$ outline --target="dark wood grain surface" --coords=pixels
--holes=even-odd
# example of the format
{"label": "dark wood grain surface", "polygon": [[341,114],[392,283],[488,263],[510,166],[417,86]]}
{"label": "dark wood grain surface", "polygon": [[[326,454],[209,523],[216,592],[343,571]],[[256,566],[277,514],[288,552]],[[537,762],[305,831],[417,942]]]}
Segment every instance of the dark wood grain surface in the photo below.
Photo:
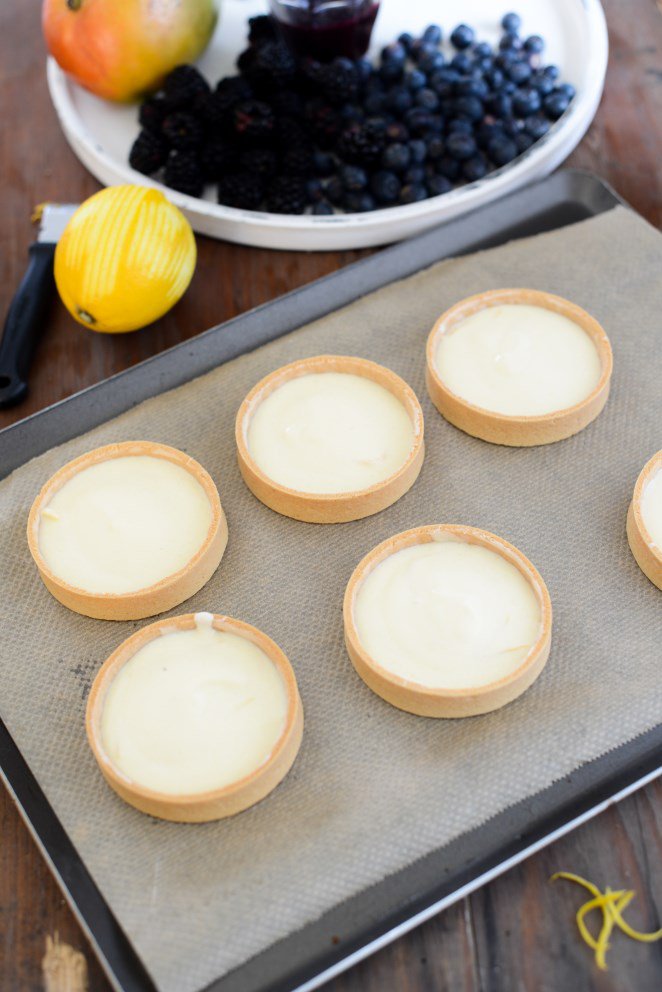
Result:
{"label": "dark wood grain surface", "polygon": [[[574,914],[583,899],[579,891],[567,883],[548,884],[550,873],[562,869],[580,872],[602,885],[634,888],[638,895],[629,912],[633,925],[652,930],[662,919],[662,783],[644,789],[329,984],[329,992],[633,992],[658,992],[662,987],[662,943],[640,946],[616,934],[608,960],[609,972],[598,972],[574,928]],[[363,252],[280,253],[225,244],[200,237],[198,267],[190,291],[171,313],[148,329],[129,335],[96,335],[78,327],[54,301],[32,373],[30,397],[15,410],[0,412],[0,428],[237,314],[359,258]],[[0,121],[0,314],[4,314],[25,268],[27,248],[32,236],[28,218],[35,203],[47,200],[79,202],[99,187],[74,157],[60,132],[46,89],[37,0],[0,4]],[[662,226],[662,13],[657,0],[604,0],[612,45],[604,99],[587,135],[566,164],[597,172],[654,225]],[[41,963],[46,935],[58,930],[62,939],[87,952],[91,992],[108,992],[109,987],[7,793],[0,788],[0,988],[5,992],[30,992],[42,989]]]}

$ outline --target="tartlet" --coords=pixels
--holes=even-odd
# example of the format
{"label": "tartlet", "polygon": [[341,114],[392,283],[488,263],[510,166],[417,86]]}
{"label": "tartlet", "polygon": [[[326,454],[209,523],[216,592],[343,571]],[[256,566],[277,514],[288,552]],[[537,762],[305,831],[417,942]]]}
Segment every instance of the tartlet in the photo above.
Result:
{"label": "tartlet", "polygon": [[213,629],[228,632],[247,639],[261,649],[273,663],[282,678],[287,696],[287,713],[284,727],[267,760],[248,775],[221,788],[200,792],[175,794],[156,791],[131,781],[116,767],[104,748],[101,726],[105,697],[114,679],[125,664],[150,641],[173,632],[195,629],[197,614],[187,614],[157,621],[141,629],[121,643],[103,664],[94,681],[88,698],[86,714],[86,729],[89,743],[101,771],[108,784],[122,799],[142,812],[164,819],[180,822],[204,822],[230,816],[248,808],[266,797],[285,777],[295,760],[301,743],[303,731],[303,710],[295,676],[287,656],[266,634],[245,622],[215,613],[211,618]]}
{"label": "tartlet", "polygon": [[646,486],[658,472],[662,472],[662,449],[651,457],[642,470],[637,479],[627,515],[626,528],[629,545],[635,560],[644,574],[657,588],[662,590],[662,548],[655,543],[646,525],[642,512],[641,503],[644,490]]}
{"label": "tartlet", "polygon": [[[468,526],[444,524],[419,527],[398,534],[384,541],[367,554],[354,570],[346,589],[343,608],[346,647],[354,668],[370,689],[393,706],[418,715],[429,717],[467,717],[492,711],[516,699],[536,680],[548,659],[551,643],[552,611],[550,597],[542,577],[530,561],[514,546],[488,531]],[[403,678],[379,664],[366,650],[361,642],[354,616],[356,597],[362,583],[375,567],[395,553],[409,547],[444,540],[458,541],[479,545],[501,556],[522,574],[532,589],[540,612],[540,626],[537,638],[518,667],[504,678],[477,687],[465,688],[435,688]]]}
{"label": "tartlet", "polygon": [[[180,450],[150,441],[129,441],[96,448],[65,464],[47,481],[34,501],[28,518],[27,535],[29,548],[45,586],[58,601],[71,610],[92,618],[112,620],[133,620],[152,616],[174,608],[200,590],[212,576],[221,561],[228,539],[228,528],[216,486],[207,471],[195,460]],[[103,462],[131,456],[145,456],[166,460],[187,471],[199,484],[208,498],[211,512],[209,529],[201,545],[185,566],[144,588],[128,592],[97,592],[75,586],[57,575],[45,560],[40,548],[39,533],[41,514],[58,491],[79,472]]]}
{"label": "tartlet", "polygon": [[[580,431],[595,419],[605,406],[608,396],[613,363],[612,351],[608,337],[598,321],[577,305],[561,297],[546,292],[528,289],[499,289],[485,292],[463,299],[444,312],[435,323],[427,339],[426,356],[426,381],[430,398],[444,418],[467,434],[492,443],[510,446],[531,446],[552,443],[569,437]],[[601,368],[599,380],[593,390],[579,403],[552,412],[534,415],[509,415],[482,408],[457,395],[445,384],[438,371],[435,359],[440,336],[461,321],[486,308],[505,304],[527,305],[548,309],[565,317],[580,327],[591,339],[597,352]]]}
{"label": "tartlet", "polygon": [[[240,406],[236,420],[235,433],[240,471],[247,486],[262,503],[279,513],[301,521],[329,524],[356,520],[376,513],[393,504],[411,488],[419,474],[424,459],[423,413],[415,393],[407,383],[389,369],[366,359],[346,356],[324,355],[296,361],[272,372],[253,387]],[[387,478],[361,490],[337,493],[312,493],[286,487],[267,475],[259,466],[249,450],[247,438],[250,419],[260,403],[286,382],[307,375],[325,372],[338,372],[366,378],[382,386],[402,403],[412,424],[413,444],[406,459],[399,469]]]}

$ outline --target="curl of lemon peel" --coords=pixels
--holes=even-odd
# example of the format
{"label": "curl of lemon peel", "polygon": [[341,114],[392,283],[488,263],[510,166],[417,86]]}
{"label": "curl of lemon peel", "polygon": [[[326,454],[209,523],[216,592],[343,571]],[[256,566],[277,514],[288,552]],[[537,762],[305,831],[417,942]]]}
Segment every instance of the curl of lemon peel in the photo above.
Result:
{"label": "curl of lemon peel", "polygon": [[[632,939],[641,942],[653,942],[662,938],[662,929],[648,933],[638,931],[631,927],[622,917],[622,912],[635,896],[634,890],[619,890],[613,891],[607,886],[604,893],[591,882],[573,873],[565,872],[558,872],[551,876],[551,881],[562,879],[574,882],[587,890],[594,897],[582,905],[576,914],[577,927],[583,940],[595,953],[596,964],[600,970],[607,970],[606,953],[610,946],[609,937],[615,926]],[[599,908],[604,916],[597,940],[589,931],[584,918],[588,913]]]}

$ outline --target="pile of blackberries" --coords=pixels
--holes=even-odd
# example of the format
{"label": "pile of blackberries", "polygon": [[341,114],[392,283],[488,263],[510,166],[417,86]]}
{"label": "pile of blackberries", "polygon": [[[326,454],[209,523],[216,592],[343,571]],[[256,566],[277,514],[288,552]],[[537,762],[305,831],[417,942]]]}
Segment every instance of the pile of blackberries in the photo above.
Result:
{"label": "pile of blackberries", "polygon": [[382,51],[378,66],[365,59],[338,58],[327,64],[295,57],[279,38],[275,24],[267,15],[249,20],[249,47],[237,58],[238,75],[221,79],[214,90],[193,66],[180,66],[167,77],[162,91],[144,101],[140,109],[141,130],[128,157],[132,167],[187,195],[200,197],[206,184],[215,184],[219,202],[234,207],[288,214],[358,212],[420,201],[477,180],[516,159],[544,135],[568,107],[576,92],[570,84],[560,83],[558,67],[543,64],[544,41],[540,36],[520,37],[520,17],[510,12],[501,21],[503,34],[496,49],[475,39],[474,30],[461,24],[450,33],[450,51],[442,51],[442,29],[430,25],[419,38],[405,33]]}

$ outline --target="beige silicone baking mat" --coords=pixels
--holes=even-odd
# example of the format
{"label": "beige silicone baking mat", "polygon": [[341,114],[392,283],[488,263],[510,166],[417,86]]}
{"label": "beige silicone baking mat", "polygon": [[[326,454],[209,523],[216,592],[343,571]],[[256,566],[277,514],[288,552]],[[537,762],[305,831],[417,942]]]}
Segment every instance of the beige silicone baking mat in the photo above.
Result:
{"label": "beige silicone baking mat", "polygon": [[[1,602],[0,713],[101,891],[162,992],[193,992],[354,894],[662,721],[662,594],[638,571],[624,538],[626,510],[637,473],[662,442],[662,239],[651,227],[622,207],[594,219],[489,251],[435,265],[140,406],[23,466],[0,484],[0,553],[4,564]],[[202,591],[177,611],[212,610],[242,618],[265,630],[288,653],[299,681],[307,721],[302,750],[288,778],[264,803],[228,821],[194,827],[158,822],[123,804],[102,781],[83,735],[84,705],[90,682],[106,655],[140,624],[95,621],[72,614],[55,602],[40,583],[25,543],[25,524],[31,502],[43,482],[65,461],[100,444],[142,438],[173,444],[201,460],[217,482],[229,522],[229,546],[217,573]],[[487,528],[514,543],[532,559],[547,582],[554,606],[553,651],[541,678],[519,701],[494,714],[458,722],[426,720],[397,711],[372,694],[353,672],[343,645],[341,604],[345,583],[359,559],[379,541],[403,529],[434,522],[459,522]],[[285,362],[326,351],[364,356],[390,366],[415,388],[424,406],[427,453],[421,476],[409,494],[382,514],[359,522],[326,527],[290,521],[261,506],[244,487],[236,465],[233,436],[234,414],[245,393],[260,377]],[[613,390],[604,413],[580,435],[552,446],[519,450],[493,446],[466,436],[441,420],[424,389],[424,350],[427,333],[438,314],[463,296],[500,286],[527,286],[565,295],[591,311],[603,324],[614,346]]]}

